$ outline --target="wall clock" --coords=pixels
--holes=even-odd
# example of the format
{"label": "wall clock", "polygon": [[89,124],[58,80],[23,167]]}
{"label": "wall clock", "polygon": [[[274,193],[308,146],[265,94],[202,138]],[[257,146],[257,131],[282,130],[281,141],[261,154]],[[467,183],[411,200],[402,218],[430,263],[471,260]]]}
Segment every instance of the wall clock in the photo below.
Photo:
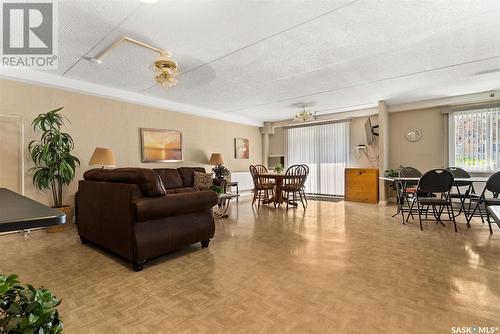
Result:
{"label": "wall clock", "polygon": [[418,129],[411,129],[406,132],[406,137],[408,141],[412,142],[416,142],[420,140],[422,136],[422,134],[420,130]]}

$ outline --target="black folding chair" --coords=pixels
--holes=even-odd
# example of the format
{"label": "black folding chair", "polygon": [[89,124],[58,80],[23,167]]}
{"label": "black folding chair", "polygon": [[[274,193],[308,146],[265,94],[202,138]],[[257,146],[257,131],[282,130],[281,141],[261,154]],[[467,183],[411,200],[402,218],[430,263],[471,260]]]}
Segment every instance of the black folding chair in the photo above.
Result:
{"label": "black folding chair", "polygon": [[[413,208],[415,201],[417,204],[417,210],[419,217],[420,230],[423,230],[422,224],[422,220],[429,220],[426,215],[425,219],[422,218],[422,212],[421,207],[425,206],[432,207],[432,211],[436,222],[445,226],[441,217],[444,210],[446,208],[449,219],[445,221],[453,221],[455,232],[457,232],[457,228],[451,200],[450,193],[454,180],[453,175],[450,171],[443,169],[435,169],[427,172],[420,178],[417,187],[416,195],[410,207],[410,213]],[[428,197],[431,193],[435,195],[434,197]],[[422,197],[423,193],[427,196]]]}
{"label": "black folding chair", "polygon": [[[500,205],[500,200],[498,197],[500,193],[500,171],[499,171],[489,177],[483,190],[481,194],[477,200],[477,202],[472,212],[467,216],[466,214],[467,224],[470,228],[470,222],[472,219],[476,210],[479,210],[482,219],[484,222],[482,212],[481,205],[483,205],[489,227],[490,233],[491,234],[493,233],[491,225],[490,216],[488,212],[487,207],[491,205]],[[487,190],[491,192],[493,196],[492,198],[486,198],[485,194]]]}
{"label": "black folding chair", "polygon": [[[471,200],[479,198],[479,196],[475,195],[475,190],[472,181],[454,181],[454,185],[456,189],[457,193],[451,193],[450,195],[452,199],[459,199],[460,203],[460,209],[456,216],[459,216],[463,211],[467,216],[467,211],[470,211],[471,204]],[[449,167],[445,169],[449,171],[453,174],[455,180],[458,178],[467,179],[472,177],[467,171],[457,167]],[[466,201],[469,200],[468,207],[466,211]],[[464,193],[463,188],[466,188]]]}
{"label": "black folding chair", "polygon": [[[401,183],[401,198],[397,198],[401,201],[401,207],[404,212],[405,210],[405,200],[407,205],[409,213],[407,219],[407,221],[410,215],[414,218],[411,209],[410,210],[411,203],[416,194],[418,181],[405,181]],[[401,167],[399,174],[400,177],[411,177],[419,178],[423,175],[418,169],[411,167]]]}

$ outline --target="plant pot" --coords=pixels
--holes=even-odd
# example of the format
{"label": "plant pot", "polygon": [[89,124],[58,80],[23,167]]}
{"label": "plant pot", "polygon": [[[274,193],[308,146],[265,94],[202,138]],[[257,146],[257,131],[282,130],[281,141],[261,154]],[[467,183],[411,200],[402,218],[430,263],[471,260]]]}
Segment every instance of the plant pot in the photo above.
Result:
{"label": "plant pot", "polygon": [[71,227],[73,222],[73,209],[74,209],[72,205],[68,205],[66,206],[58,207],[54,207],[54,209],[66,214],[66,223],[64,224],[47,227],[47,232],[50,233],[55,233],[62,232]]}

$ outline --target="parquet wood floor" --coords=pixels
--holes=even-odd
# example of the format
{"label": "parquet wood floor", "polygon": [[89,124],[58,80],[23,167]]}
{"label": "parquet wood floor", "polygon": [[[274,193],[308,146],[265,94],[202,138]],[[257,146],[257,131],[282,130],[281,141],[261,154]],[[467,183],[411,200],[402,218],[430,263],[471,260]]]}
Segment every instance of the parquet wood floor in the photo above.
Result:
{"label": "parquet wood floor", "polygon": [[218,221],[216,235],[209,248],[201,249],[199,244],[149,263],[143,272],[135,273],[121,260],[92,246],[82,245],[79,241],[75,228],[61,234],[48,234],[44,231],[34,232],[28,241],[18,234],[0,237],[1,273],[19,273],[21,280],[50,288],[62,299],[61,314],[68,334],[187,333],[450,333],[452,326],[500,326],[500,231],[497,227],[491,237],[486,226],[476,221],[469,230],[462,221],[456,234],[451,226],[443,227],[430,222],[425,223],[423,232],[419,231],[417,222],[400,226],[398,218],[390,218],[395,207],[339,202],[311,202],[305,214],[301,208],[288,211],[264,207],[253,211],[247,198],[232,208],[231,218]]}

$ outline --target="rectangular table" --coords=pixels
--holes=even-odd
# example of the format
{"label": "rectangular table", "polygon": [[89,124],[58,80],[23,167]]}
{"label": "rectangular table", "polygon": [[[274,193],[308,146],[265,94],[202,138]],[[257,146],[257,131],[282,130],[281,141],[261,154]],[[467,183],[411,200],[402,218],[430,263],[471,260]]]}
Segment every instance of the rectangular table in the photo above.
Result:
{"label": "rectangular table", "polygon": [[[378,179],[388,181],[395,182],[397,199],[398,209],[397,213],[401,213],[401,221],[404,225],[405,222],[403,209],[403,204],[401,200],[402,192],[405,190],[403,185],[407,183],[405,182],[417,181],[417,182],[421,179],[418,177],[392,177],[384,176]],[[454,184],[467,183],[485,183],[488,179],[488,177],[471,177],[469,178],[454,178]]]}
{"label": "rectangular table", "polygon": [[[468,178],[454,178],[454,182],[471,182],[475,183],[476,182],[481,183],[485,183],[488,179],[490,177],[472,177]],[[383,176],[385,177],[380,177],[378,178],[382,180],[393,181],[393,182],[397,181],[401,182],[402,181],[418,181],[421,179],[418,177],[391,177]]]}
{"label": "rectangular table", "polygon": [[488,206],[487,208],[489,212],[493,218],[495,222],[498,226],[500,229],[500,206],[496,205],[492,205],[494,206]]}
{"label": "rectangular table", "polygon": [[0,188],[0,232],[7,232],[19,230],[25,230],[62,224],[66,223],[66,215],[58,210],[49,207],[5,188]]}

